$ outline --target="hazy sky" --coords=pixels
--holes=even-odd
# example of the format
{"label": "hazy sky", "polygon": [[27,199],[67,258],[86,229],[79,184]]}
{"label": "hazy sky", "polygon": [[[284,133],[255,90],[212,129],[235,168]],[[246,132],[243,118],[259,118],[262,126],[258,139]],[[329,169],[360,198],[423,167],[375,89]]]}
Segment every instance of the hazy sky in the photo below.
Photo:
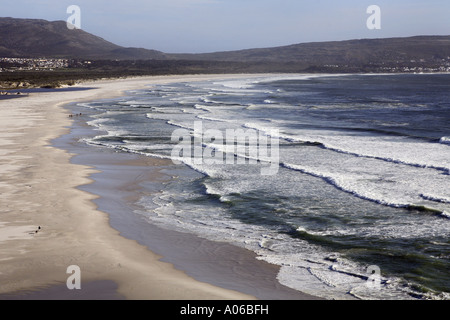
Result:
{"label": "hazy sky", "polygon": [[[125,1],[109,0],[0,0],[0,17],[37,18],[49,20],[67,20],[70,15],[66,13],[68,5],[78,5],[81,10],[81,29],[123,46],[143,47],[171,53],[180,52],[206,52],[286,45],[305,42],[422,35],[450,35],[450,0],[428,0],[424,1],[410,0],[313,0],[309,1],[297,0],[129,0]],[[381,9],[381,30],[369,30],[365,24],[370,15],[366,11],[370,5],[378,5]]]}

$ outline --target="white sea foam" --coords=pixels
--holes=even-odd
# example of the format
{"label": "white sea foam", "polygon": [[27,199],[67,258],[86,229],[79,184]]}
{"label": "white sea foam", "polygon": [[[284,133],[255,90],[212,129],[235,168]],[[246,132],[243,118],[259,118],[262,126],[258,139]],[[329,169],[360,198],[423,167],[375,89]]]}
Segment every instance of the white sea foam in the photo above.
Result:
{"label": "white sea foam", "polygon": [[[425,189],[428,193],[438,192],[443,189],[450,190],[449,180],[447,176],[432,172],[427,172],[423,170],[418,170],[414,168],[403,168],[399,171],[396,165],[387,166],[376,163],[376,160],[371,163],[368,161],[355,161],[355,159],[339,160],[336,158],[335,162],[337,165],[331,168],[328,166],[319,162],[304,164],[295,164],[284,162],[280,164],[286,168],[299,171],[320,178],[329,183],[342,190],[352,194],[362,199],[373,201],[385,205],[398,208],[406,208],[410,207],[427,208],[441,212],[446,208],[445,204],[437,204],[435,198],[431,199],[426,198],[422,195]],[[339,161],[346,161],[344,166],[338,165]],[[440,199],[444,199],[442,195]]]}
{"label": "white sea foam", "polygon": [[445,144],[450,145],[450,137],[447,137],[445,136],[441,138],[440,141],[441,144]]}
{"label": "white sea foam", "polygon": [[93,126],[99,128],[102,124],[107,122],[108,121],[110,120],[105,118],[104,118],[101,118],[97,119],[91,120],[87,122],[88,125]]}
{"label": "white sea foam", "polygon": [[197,115],[197,118],[202,120],[206,120],[216,122],[230,122],[227,120],[221,119],[208,116],[201,115]]}
{"label": "white sea foam", "polygon": [[[246,225],[234,220],[224,219],[220,213],[204,212],[199,208],[184,208],[183,213],[177,209],[169,194],[167,198],[160,197],[154,200],[158,205],[158,209],[153,210],[157,216],[149,216],[149,219],[163,227],[168,227],[184,231],[189,230],[201,236],[214,241],[229,242],[242,246],[257,253],[259,259],[280,266],[280,270],[277,277],[280,282],[289,287],[317,296],[330,299],[341,299],[348,300],[358,298],[371,299],[409,299],[407,292],[401,290],[399,286],[388,285],[388,279],[383,277],[382,290],[366,290],[368,274],[364,267],[341,258],[333,262],[326,260],[330,254],[319,247],[300,240],[294,241],[285,235],[269,233],[256,225]],[[207,193],[216,194],[219,192],[211,189]]]}
{"label": "white sea foam", "polygon": [[216,87],[210,88],[219,91],[221,87],[226,88],[222,91],[229,93],[236,92],[241,94],[247,92],[254,92],[256,91],[265,92],[267,91],[259,90],[255,89],[255,85],[264,82],[270,82],[286,80],[303,80],[320,77],[340,76],[335,74],[319,74],[315,75],[307,74],[279,74],[281,75],[254,77],[246,79],[237,79],[217,81],[213,82]]}
{"label": "white sea foam", "polygon": [[[227,88],[238,89],[248,89],[253,87],[255,82],[255,80],[249,79],[238,79],[234,80],[229,80],[213,82],[214,85],[219,85]],[[214,88],[217,89],[219,88]],[[243,90],[238,90],[241,91]]]}
{"label": "white sea foam", "polygon": [[197,109],[209,112],[213,109],[212,108],[204,105],[199,104],[195,104],[194,107],[196,109]]}
{"label": "white sea foam", "polygon": [[[105,136],[119,136],[128,134],[128,131],[119,129],[111,125],[108,125],[108,122],[111,120],[107,118],[96,118],[98,119],[91,120],[86,123],[96,128],[97,130],[106,132],[106,135],[102,135]],[[99,135],[97,138],[100,137]]]}
{"label": "white sea foam", "polygon": [[[450,173],[450,149],[443,145],[434,143],[423,142],[407,137],[392,137],[362,136],[351,134],[347,134],[340,131],[326,130],[312,130],[298,129],[289,133],[281,134],[278,137],[288,141],[295,142],[319,143],[329,150],[361,157],[373,158],[386,161],[427,168],[434,168]],[[268,127],[267,124],[249,123],[245,123],[245,127],[266,131],[278,129],[283,133],[283,127]]]}
{"label": "white sea foam", "polygon": [[444,203],[450,203],[450,195],[444,196],[446,195],[436,195],[424,194],[420,194],[420,196],[426,200],[435,201],[435,202]]}
{"label": "white sea foam", "polygon": [[169,120],[168,119],[167,124],[171,124],[170,125],[185,129],[190,130],[194,129],[193,128],[191,123],[186,124],[173,121]]}

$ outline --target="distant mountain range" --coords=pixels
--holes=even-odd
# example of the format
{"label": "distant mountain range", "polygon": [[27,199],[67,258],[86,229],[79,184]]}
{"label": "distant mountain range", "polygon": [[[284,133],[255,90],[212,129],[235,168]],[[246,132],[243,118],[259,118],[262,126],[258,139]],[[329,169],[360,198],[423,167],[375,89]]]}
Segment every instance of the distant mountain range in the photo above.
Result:
{"label": "distant mountain range", "polygon": [[0,57],[21,57],[34,58],[38,57],[55,58],[73,58],[111,60],[171,60],[244,62],[251,63],[287,63],[292,62],[299,66],[338,65],[361,66],[370,64],[383,65],[402,64],[414,62],[424,62],[435,65],[450,61],[450,36],[419,36],[403,38],[369,39],[296,44],[278,47],[198,54],[173,54],[142,48],[126,48],[112,43],[82,30],[68,30],[65,21],[50,22],[45,20],[30,19],[0,18]]}
{"label": "distant mountain range", "polygon": [[439,61],[446,59],[450,56],[450,36],[417,36],[405,38],[369,39],[326,42],[305,43],[279,47],[256,49],[251,49],[236,51],[189,55],[178,55],[179,58],[206,60],[241,61],[250,61],[254,62],[261,61],[304,61],[309,63],[332,64],[353,64],[380,63],[415,60]]}

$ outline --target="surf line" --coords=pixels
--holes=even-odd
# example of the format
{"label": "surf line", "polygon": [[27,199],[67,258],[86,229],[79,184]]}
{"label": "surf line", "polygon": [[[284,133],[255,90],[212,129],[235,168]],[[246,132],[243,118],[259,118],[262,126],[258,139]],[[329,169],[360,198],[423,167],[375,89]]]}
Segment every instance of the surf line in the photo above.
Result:
{"label": "surf line", "polygon": [[195,121],[193,133],[184,127],[173,131],[171,138],[171,142],[179,142],[174,147],[171,154],[173,162],[177,164],[183,163],[196,165],[229,164],[254,164],[265,162],[269,164],[261,167],[261,175],[275,175],[279,169],[279,139],[274,137],[278,133],[265,134],[260,131],[252,129],[226,129],[225,134],[221,131],[217,129],[213,129],[203,130],[203,125],[202,121]]}

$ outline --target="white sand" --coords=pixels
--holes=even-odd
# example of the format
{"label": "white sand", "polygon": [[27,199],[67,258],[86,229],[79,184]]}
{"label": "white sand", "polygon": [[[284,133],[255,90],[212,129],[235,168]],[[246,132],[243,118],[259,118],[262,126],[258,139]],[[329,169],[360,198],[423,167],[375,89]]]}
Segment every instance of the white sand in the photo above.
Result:
{"label": "white sand", "polygon": [[[118,285],[118,292],[129,299],[252,299],[253,297],[196,281],[171,265],[160,261],[161,257],[154,254],[136,242],[123,237],[108,224],[108,215],[97,210],[92,201],[94,196],[75,188],[90,182],[88,176],[94,172],[91,168],[70,163],[71,155],[64,151],[50,146],[50,140],[68,132],[70,121],[68,111],[61,107],[68,102],[92,100],[119,96],[123,90],[138,89],[150,84],[218,78],[234,78],[239,76],[208,76],[168,76],[98,81],[77,86],[96,88],[91,90],[44,93],[33,93],[26,97],[0,101],[0,293],[13,292],[57,284],[65,284],[68,277],[67,266],[78,265],[81,269],[81,280],[85,282],[100,280],[114,280]],[[33,233],[39,225],[42,229],[37,233]]]}

